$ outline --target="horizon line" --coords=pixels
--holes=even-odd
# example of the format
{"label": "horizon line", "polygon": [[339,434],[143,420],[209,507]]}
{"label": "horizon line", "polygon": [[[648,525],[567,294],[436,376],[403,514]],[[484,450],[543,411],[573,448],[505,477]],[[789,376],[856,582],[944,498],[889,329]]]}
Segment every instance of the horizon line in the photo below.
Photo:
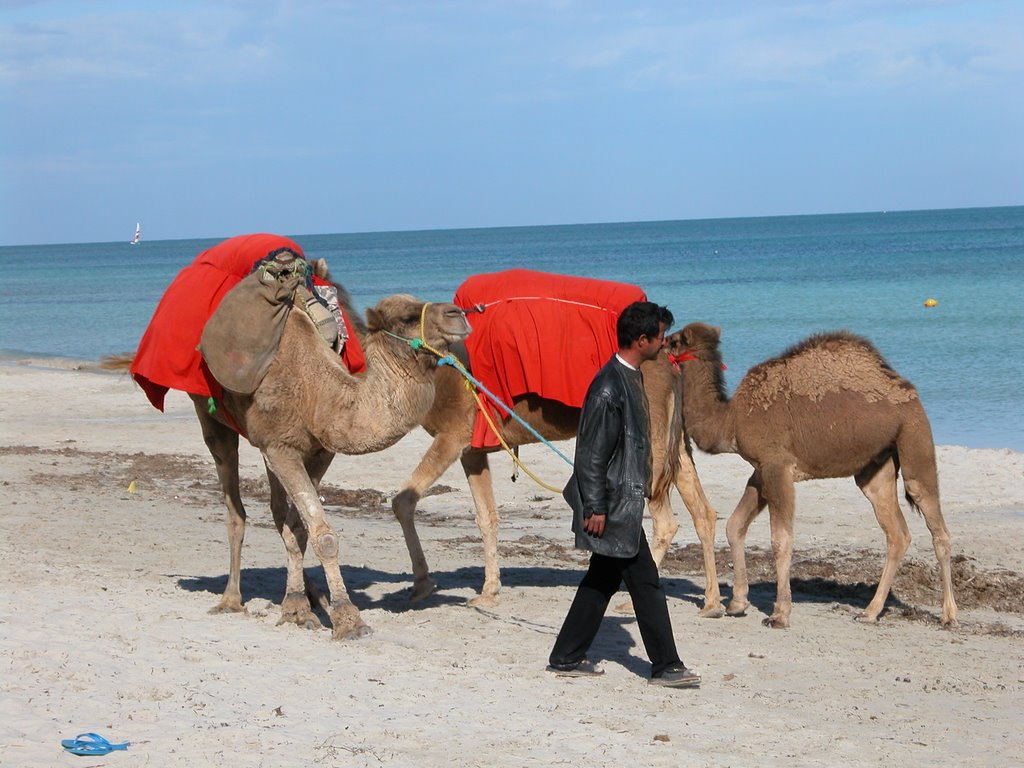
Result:
{"label": "horizon line", "polygon": [[[966,206],[949,208],[887,209],[817,213],[738,216],[713,216],[688,219],[653,219],[577,222],[549,224],[520,224],[456,227],[419,228],[384,230],[365,230],[292,234],[284,235],[290,237],[317,237],[458,232],[467,232],[495,230],[559,228],[603,226],[616,226],[634,224],[695,223],[700,222],[825,217],[830,216],[846,216],[902,214],[948,211],[998,209],[1024,207],[1024,203],[1018,204]],[[0,244],[0,248],[11,248],[72,245],[94,245],[117,244],[122,240],[103,241],[72,241]],[[143,242],[165,242],[210,240],[219,241],[245,233],[237,233],[233,235],[219,235],[165,238]]]}

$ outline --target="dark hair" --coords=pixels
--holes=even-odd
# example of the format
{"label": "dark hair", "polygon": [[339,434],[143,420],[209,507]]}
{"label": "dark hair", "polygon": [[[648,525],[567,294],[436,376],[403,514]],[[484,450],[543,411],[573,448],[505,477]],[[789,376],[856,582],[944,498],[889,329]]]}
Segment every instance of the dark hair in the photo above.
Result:
{"label": "dark hair", "polygon": [[663,323],[666,328],[671,327],[674,320],[672,313],[665,307],[646,301],[640,301],[628,305],[619,316],[617,323],[617,341],[620,348],[626,348],[642,336],[654,339],[658,334]]}

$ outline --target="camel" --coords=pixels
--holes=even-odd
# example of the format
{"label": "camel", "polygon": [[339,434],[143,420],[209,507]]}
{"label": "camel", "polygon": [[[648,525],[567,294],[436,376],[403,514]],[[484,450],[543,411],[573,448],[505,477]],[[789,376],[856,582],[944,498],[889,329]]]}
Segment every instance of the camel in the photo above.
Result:
{"label": "camel", "polygon": [[[472,606],[496,606],[501,585],[497,549],[497,530],[499,521],[488,460],[489,449],[470,448],[477,405],[461,374],[447,367],[437,373],[435,402],[421,423],[434,440],[391,506],[402,528],[415,575],[411,601],[421,600],[436,590],[414,524],[414,511],[424,492],[459,458],[475,503],[477,524],[484,544],[484,582],[480,594],[469,601]],[[724,615],[716,572],[714,542],[717,513],[706,498],[695,469],[683,429],[681,408],[678,403],[678,375],[666,356],[643,364],[642,370],[651,414],[654,473],[652,497],[649,506],[653,522],[652,554],[659,565],[678,528],[668,496],[674,483],[688,509],[702,547],[706,580],[702,617],[719,617]],[[549,441],[568,440],[576,435],[580,410],[530,393],[509,404],[515,414]],[[537,442],[537,438],[515,419],[507,418],[498,423],[502,437],[511,448]],[[463,344],[455,347],[463,364],[470,367]]]}
{"label": "camel", "polygon": [[763,621],[767,627],[789,628],[792,601],[789,578],[793,544],[795,481],[852,476],[872,506],[887,540],[887,556],[875,594],[860,619],[877,623],[911,536],[897,497],[897,474],[902,472],[907,501],[924,516],[938,561],[943,590],[942,625],[955,625],[957,610],[952,590],[950,537],[941,512],[934,443],[928,419],[914,386],[894,371],[868,340],[844,331],[814,335],[781,354],[750,369],[730,400],[725,393],[718,328],[696,322],[669,336],[668,351],[682,365],[684,417],[690,437],[700,449],[709,453],[738,453],[755,468],[726,527],[734,565],[734,592],[726,613],[743,616],[748,606],[748,578],[743,550],[750,522],[767,506],[769,510],[772,548],[776,564],[777,598],[771,615]]}
{"label": "camel", "polygon": [[[463,311],[451,303],[425,303],[405,294],[386,297],[367,313],[367,326],[355,328],[366,357],[367,371],[354,377],[325,342],[306,312],[289,312],[278,349],[262,382],[250,396],[225,390],[221,406],[210,414],[207,398],[190,393],[207,447],[214,458],[226,506],[230,559],[228,581],[219,603],[211,612],[242,612],[240,565],[246,515],[239,492],[238,457],[239,434],[229,424],[233,421],[263,455],[269,480],[273,518],[288,551],[287,585],[280,623],[291,622],[307,627],[321,626],[310,606],[303,571],[303,555],[308,542],[322,565],[329,588],[329,611],[333,639],[355,639],[371,633],[349,596],[340,572],[338,538],[327,519],[317,489],[335,454],[364,454],[388,448],[417,426],[432,404],[437,357],[428,348],[446,353],[450,345],[465,338],[470,330]],[[132,356],[109,361],[107,367],[128,368]]]}

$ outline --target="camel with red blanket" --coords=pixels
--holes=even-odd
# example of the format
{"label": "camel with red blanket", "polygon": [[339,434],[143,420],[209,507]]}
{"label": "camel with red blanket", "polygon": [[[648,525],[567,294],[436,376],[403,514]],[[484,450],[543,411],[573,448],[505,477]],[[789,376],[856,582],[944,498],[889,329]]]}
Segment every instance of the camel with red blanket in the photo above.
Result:
{"label": "camel with red blanket", "polygon": [[[576,435],[583,399],[592,378],[617,349],[615,329],[618,314],[629,304],[646,298],[642,290],[632,285],[522,270],[472,276],[457,291],[454,302],[467,311],[473,330],[461,351],[461,361],[478,381],[547,441],[568,440]],[[483,397],[486,418],[459,371],[447,367],[437,373],[435,402],[421,423],[435,439],[392,504],[393,511],[402,526],[414,573],[412,600],[421,600],[436,589],[413,521],[418,499],[459,458],[472,492],[484,548],[484,585],[472,605],[496,605],[500,588],[497,539],[498,517],[487,454],[499,448],[499,438],[511,448],[539,441],[532,431]],[[702,547],[706,580],[703,617],[724,616],[717,578],[714,554],[716,514],[703,492],[683,429],[678,374],[665,355],[641,367],[650,408],[654,472],[652,497],[649,506],[653,522],[652,554],[659,564],[678,528],[668,498],[674,484],[689,510]],[[496,436],[488,421],[501,433]]]}
{"label": "camel with red blanket", "polygon": [[[321,626],[309,603],[302,565],[307,541],[320,561],[330,590],[328,610],[335,639],[362,637],[370,632],[348,595],[340,570],[338,538],[327,519],[316,488],[335,454],[371,453],[391,446],[418,424],[433,402],[436,359],[430,347],[443,353],[471,331],[462,310],[452,304],[428,304],[407,295],[389,296],[367,312],[367,324],[350,324],[345,291],[335,286],[340,307],[312,294],[317,285],[298,245],[277,235],[249,235],[228,240],[202,253],[167,289],[134,356],[108,360],[107,367],[128,367],[154,405],[162,410],[164,396],[170,387],[190,394],[206,443],[215,460],[227,510],[230,565],[227,586],[215,611],[244,612],[240,590],[240,560],[246,515],[239,492],[238,459],[239,433],[260,450],[268,470],[273,518],[288,551],[288,574],[281,621],[309,627]],[[348,331],[348,355],[339,355],[339,334]],[[363,373],[353,376],[351,360],[357,360]]]}

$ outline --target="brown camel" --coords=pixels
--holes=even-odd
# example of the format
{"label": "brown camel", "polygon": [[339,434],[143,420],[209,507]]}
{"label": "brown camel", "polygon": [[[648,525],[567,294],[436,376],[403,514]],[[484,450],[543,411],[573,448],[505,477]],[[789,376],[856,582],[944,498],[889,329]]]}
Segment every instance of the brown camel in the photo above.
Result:
{"label": "brown camel", "polygon": [[[484,544],[484,584],[480,595],[470,601],[471,605],[497,605],[500,586],[497,546],[498,515],[489,468],[488,449],[470,448],[477,405],[461,374],[448,367],[437,373],[435,402],[421,423],[435,439],[399,494],[392,501],[393,510],[402,527],[414,571],[413,601],[424,598],[435,589],[414,523],[414,511],[423,493],[456,461],[460,458],[476,506],[476,520]],[[653,553],[656,563],[660,563],[678,527],[669,502],[670,487],[674,483],[690,513],[703,550],[706,584],[702,617],[721,617],[725,612],[720,597],[714,555],[716,513],[705,496],[690,455],[682,424],[682,410],[678,404],[678,375],[665,356],[643,364],[644,382],[650,406],[653,458],[655,472],[650,510],[653,521]],[[559,441],[576,436],[580,410],[530,393],[510,404],[516,414],[548,440]],[[499,423],[502,438],[513,447],[537,442],[537,438],[515,419],[507,418]],[[464,347],[458,344],[460,359],[468,367]]]}
{"label": "brown camel", "polygon": [[[430,408],[434,395],[435,354],[409,341],[419,338],[442,353],[471,331],[462,310],[450,303],[427,304],[407,295],[389,296],[367,312],[367,329],[357,331],[368,365],[365,373],[354,377],[322,339],[313,323],[303,311],[289,312],[279,348],[262,382],[250,396],[224,391],[222,407],[210,415],[207,398],[191,395],[206,444],[214,458],[226,505],[230,560],[228,583],[215,612],[244,612],[240,590],[240,563],[246,515],[239,492],[238,457],[239,435],[221,413],[225,411],[263,455],[268,472],[273,517],[288,552],[287,587],[280,620],[310,627],[320,625],[307,597],[302,564],[307,540],[322,564],[329,588],[329,612],[335,639],[363,637],[371,632],[349,597],[340,572],[338,538],[327,520],[317,489],[335,453],[362,454],[387,449],[415,427]],[[108,363],[108,367],[127,367],[131,357]]]}
{"label": "brown camel", "polygon": [[669,337],[669,352],[682,364],[684,416],[690,436],[701,450],[711,453],[738,453],[755,468],[726,526],[735,572],[734,592],[727,613],[741,616],[748,606],[748,580],[744,552],[745,537],[752,520],[768,505],[777,576],[777,597],[773,612],[763,623],[776,628],[788,628],[792,602],[789,578],[793,541],[794,483],[802,480],[852,476],[872,506],[887,539],[887,556],[876,592],[861,618],[876,622],[911,537],[897,498],[897,473],[902,472],[907,501],[924,515],[939,565],[943,589],[942,624],[955,625],[957,612],[952,590],[949,535],[941,512],[934,444],[928,419],[913,384],[895,373],[869,341],[846,332],[820,333],[748,371],[730,401],[725,394],[718,328],[694,322]]}

